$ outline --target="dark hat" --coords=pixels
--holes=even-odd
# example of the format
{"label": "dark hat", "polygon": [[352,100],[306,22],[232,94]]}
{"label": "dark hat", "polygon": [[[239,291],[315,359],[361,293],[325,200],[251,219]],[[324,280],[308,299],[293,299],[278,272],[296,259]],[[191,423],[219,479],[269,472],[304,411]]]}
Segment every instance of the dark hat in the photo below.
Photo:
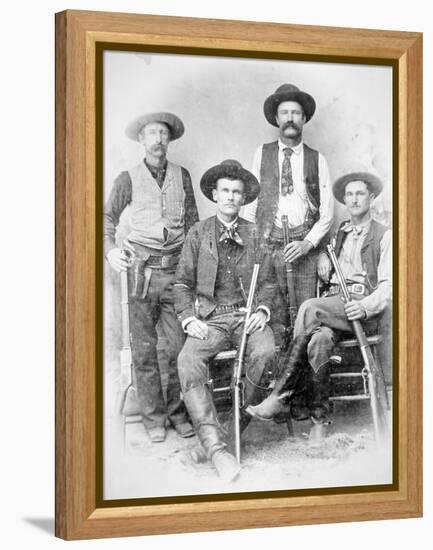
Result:
{"label": "dark hat", "polygon": [[278,126],[275,118],[279,104],[284,101],[294,101],[302,105],[306,118],[307,123],[311,118],[315,112],[316,104],[314,98],[307,93],[300,90],[294,85],[286,83],[280,86],[275,92],[267,98],[264,104],[264,113],[268,122],[274,126]]}
{"label": "dark hat", "polygon": [[229,159],[223,161],[219,164],[208,169],[201,178],[200,185],[203,194],[210,200],[215,202],[212,195],[212,191],[216,188],[217,181],[221,178],[236,179],[243,181],[244,185],[245,200],[244,204],[248,204],[256,199],[260,191],[259,183],[255,176],[250,172],[242,167],[242,165],[236,160]]}
{"label": "dark hat", "polygon": [[149,123],[156,122],[164,123],[170,128],[170,140],[172,141],[181,137],[184,132],[184,125],[180,118],[173,114],[168,112],[152,112],[140,116],[131,122],[126,128],[125,132],[128,137],[133,140],[138,141],[138,136],[144,126]]}
{"label": "dark hat", "polygon": [[381,192],[383,188],[381,180],[376,176],[370,173],[366,172],[353,172],[345,175],[336,180],[333,186],[333,193],[335,197],[339,202],[344,203],[345,186],[349,183],[355,181],[363,181],[367,185],[369,190],[377,197]]}

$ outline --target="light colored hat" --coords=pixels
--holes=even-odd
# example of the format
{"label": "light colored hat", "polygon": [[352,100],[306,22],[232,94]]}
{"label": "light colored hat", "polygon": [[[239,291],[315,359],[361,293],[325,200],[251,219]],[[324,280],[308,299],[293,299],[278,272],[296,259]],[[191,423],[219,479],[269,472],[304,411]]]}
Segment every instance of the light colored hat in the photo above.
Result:
{"label": "light colored hat", "polygon": [[368,172],[351,172],[341,177],[336,180],[333,186],[333,193],[335,197],[339,202],[344,203],[345,186],[349,183],[355,181],[363,181],[367,185],[369,190],[377,197],[381,192],[383,188],[383,185],[380,179],[376,176]]}
{"label": "light colored hat", "polygon": [[132,121],[126,128],[125,132],[128,137],[133,140],[138,141],[139,134],[145,125],[154,122],[158,122],[166,124],[170,130],[170,140],[172,141],[181,137],[184,132],[184,125],[180,118],[173,114],[168,112],[152,112],[140,116]]}

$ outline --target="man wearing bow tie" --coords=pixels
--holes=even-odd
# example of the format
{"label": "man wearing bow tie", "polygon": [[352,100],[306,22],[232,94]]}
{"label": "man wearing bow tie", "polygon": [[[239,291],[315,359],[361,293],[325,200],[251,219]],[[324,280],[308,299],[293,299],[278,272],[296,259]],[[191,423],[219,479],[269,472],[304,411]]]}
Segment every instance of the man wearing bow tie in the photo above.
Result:
{"label": "man wearing bow tie", "polygon": [[270,396],[258,406],[249,407],[247,412],[260,419],[266,420],[283,411],[301,376],[306,354],[312,370],[312,387],[311,418],[314,424],[328,424],[328,378],[327,365],[333,349],[342,332],[352,332],[351,321],[357,320],[364,321],[364,329],[368,332],[377,328],[378,317],[390,305],[392,296],[392,247],[391,230],[371,218],[371,203],[382,190],[382,182],[372,174],[364,172],[348,174],[338,179],[332,188],[335,198],[347,207],[351,219],[340,224],[335,239],[335,250],[352,299],[346,304],[342,299],[342,292],[327,253],[321,253],[318,264],[319,277],[330,283],[328,289],[321,298],[315,298],[305,301],[299,309],[295,325],[293,346],[286,369]]}
{"label": "man wearing bow tie", "polygon": [[[254,237],[255,225],[239,217],[240,206],[250,203],[258,196],[259,183],[252,173],[244,169],[237,161],[227,160],[209,169],[201,178],[201,189],[205,196],[216,204],[216,215],[194,225],[188,233],[177,269],[175,287],[175,309],[188,337],[178,358],[178,367],[184,401],[204,451],[224,480],[232,481],[239,473],[239,467],[233,455],[227,451],[227,436],[219,423],[208,386],[209,380],[208,361],[219,352],[236,347],[240,341],[243,329],[243,309],[246,304],[253,268],[258,253]],[[258,403],[263,397],[261,382],[263,372],[272,369],[274,357],[274,342],[272,330],[267,326],[275,286],[266,266],[270,263],[264,261],[260,273],[255,311],[251,315],[247,329],[249,334],[246,353],[245,403]]]}
{"label": "man wearing bow tie", "polygon": [[[313,117],[316,107],[315,98],[291,84],[283,84],[267,98],[264,104],[264,113],[268,122],[279,129],[279,140],[259,146],[254,155],[252,171],[260,182],[261,190],[259,198],[243,209],[243,216],[248,220],[257,223],[260,238],[274,247],[274,261],[281,294],[280,299],[288,294],[285,273],[285,262],[292,263],[297,304],[290,306],[299,307],[303,301],[316,295],[317,273],[317,259],[321,241],[330,229],[333,219],[333,203],[328,166],[326,160],[322,154],[306,145],[302,138],[304,125]],[[284,247],[282,228],[282,218],[285,214],[288,220],[290,243]]]}

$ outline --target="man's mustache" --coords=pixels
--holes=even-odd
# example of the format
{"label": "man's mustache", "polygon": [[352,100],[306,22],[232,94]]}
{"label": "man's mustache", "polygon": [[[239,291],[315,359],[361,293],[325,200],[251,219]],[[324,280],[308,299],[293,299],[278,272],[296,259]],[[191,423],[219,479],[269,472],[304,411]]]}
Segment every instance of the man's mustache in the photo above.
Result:
{"label": "man's mustache", "polygon": [[287,128],[293,128],[299,130],[299,128],[297,124],[290,122],[288,122],[283,124],[283,130]]}

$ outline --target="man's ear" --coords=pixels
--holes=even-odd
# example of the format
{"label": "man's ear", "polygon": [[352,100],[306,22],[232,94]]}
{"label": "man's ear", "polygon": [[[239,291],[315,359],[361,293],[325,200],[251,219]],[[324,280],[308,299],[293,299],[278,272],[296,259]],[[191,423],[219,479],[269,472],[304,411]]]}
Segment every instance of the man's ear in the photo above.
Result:
{"label": "man's ear", "polygon": [[216,199],[217,191],[215,187],[212,191],[212,196],[214,201],[216,202]]}

